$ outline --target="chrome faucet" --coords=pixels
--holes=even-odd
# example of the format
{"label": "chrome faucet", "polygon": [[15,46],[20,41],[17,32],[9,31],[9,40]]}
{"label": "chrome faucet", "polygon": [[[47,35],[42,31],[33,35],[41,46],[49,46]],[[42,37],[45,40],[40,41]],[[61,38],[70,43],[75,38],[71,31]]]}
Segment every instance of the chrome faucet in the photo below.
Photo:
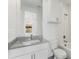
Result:
{"label": "chrome faucet", "polygon": [[32,35],[33,37],[32,33],[30,38],[31,38],[32,41]]}

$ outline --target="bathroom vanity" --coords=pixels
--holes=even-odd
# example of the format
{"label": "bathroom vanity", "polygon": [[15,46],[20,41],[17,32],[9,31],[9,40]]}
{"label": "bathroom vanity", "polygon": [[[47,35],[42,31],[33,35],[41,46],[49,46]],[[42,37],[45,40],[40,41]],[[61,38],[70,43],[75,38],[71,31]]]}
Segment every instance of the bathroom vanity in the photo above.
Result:
{"label": "bathroom vanity", "polygon": [[[8,53],[9,57],[7,58],[12,59],[48,59],[49,55],[50,55],[50,51],[48,42],[46,41],[40,41],[39,44],[37,40],[37,44],[35,41],[35,43],[26,45],[24,41],[23,43],[23,40],[19,42],[19,40],[17,40],[13,45],[9,47],[9,49]],[[30,41],[31,41],[31,40],[30,39]],[[28,41],[27,40],[27,42],[28,42]]]}

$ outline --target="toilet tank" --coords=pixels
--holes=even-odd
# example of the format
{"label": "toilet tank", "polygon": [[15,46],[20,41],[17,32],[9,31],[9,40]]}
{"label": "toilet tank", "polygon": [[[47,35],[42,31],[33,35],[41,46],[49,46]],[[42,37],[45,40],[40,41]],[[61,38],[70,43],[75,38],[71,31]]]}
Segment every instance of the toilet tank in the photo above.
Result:
{"label": "toilet tank", "polygon": [[47,40],[49,44],[49,48],[52,50],[56,49],[58,46],[58,40],[56,39],[44,39]]}
{"label": "toilet tank", "polygon": [[55,40],[51,41],[50,42],[50,46],[51,50],[53,50],[57,48],[58,46],[57,40],[53,41]]}

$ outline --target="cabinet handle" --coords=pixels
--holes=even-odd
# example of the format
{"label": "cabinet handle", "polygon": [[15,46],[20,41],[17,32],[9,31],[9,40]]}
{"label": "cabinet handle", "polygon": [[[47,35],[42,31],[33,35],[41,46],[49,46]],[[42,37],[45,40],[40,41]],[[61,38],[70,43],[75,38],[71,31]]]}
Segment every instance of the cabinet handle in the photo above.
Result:
{"label": "cabinet handle", "polygon": [[31,59],[33,59],[33,55],[31,55]]}
{"label": "cabinet handle", "polygon": [[35,59],[35,53],[34,55],[34,59]]}
{"label": "cabinet handle", "polygon": [[35,59],[35,54],[32,54],[31,57],[31,59]]}

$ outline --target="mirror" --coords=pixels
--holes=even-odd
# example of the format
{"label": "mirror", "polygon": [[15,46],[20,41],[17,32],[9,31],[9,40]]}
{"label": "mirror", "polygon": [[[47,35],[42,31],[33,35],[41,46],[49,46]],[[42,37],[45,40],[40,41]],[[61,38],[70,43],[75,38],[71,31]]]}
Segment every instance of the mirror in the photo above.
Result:
{"label": "mirror", "polygon": [[30,36],[30,34],[37,35],[41,35],[42,33],[42,0],[21,0],[21,8],[22,18],[24,22],[24,33],[26,37],[29,33]]}

